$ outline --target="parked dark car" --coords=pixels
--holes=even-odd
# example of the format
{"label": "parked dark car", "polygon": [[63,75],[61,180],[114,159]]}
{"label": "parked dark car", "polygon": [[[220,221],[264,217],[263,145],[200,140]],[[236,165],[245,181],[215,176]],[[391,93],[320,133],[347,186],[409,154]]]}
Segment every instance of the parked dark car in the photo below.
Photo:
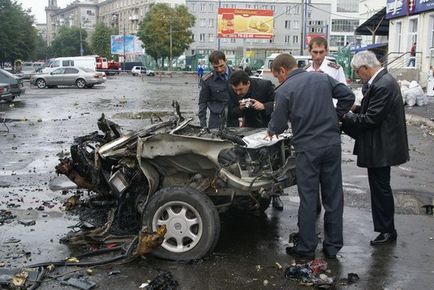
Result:
{"label": "parked dark car", "polygon": [[23,87],[23,83],[21,78],[17,76],[12,74],[9,72],[5,70],[0,68],[0,83],[5,83],[10,85],[10,90],[13,97],[14,98],[21,95],[25,93],[25,88]]}
{"label": "parked dark car", "polygon": [[10,85],[5,83],[0,83],[0,101],[3,100],[8,101],[12,101],[14,98],[10,91]]}

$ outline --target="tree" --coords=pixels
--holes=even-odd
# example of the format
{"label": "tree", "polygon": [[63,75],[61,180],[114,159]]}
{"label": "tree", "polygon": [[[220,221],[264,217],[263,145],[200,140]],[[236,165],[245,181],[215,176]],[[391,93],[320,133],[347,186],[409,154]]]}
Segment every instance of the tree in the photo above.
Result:
{"label": "tree", "polygon": [[138,33],[139,38],[143,43],[147,54],[154,58],[157,63],[159,59],[162,59],[162,63],[164,63],[164,59],[170,56],[170,38],[172,38],[172,57],[180,56],[189,46],[193,42],[191,28],[195,22],[195,17],[189,13],[187,7],[184,5],[177,6],[175,9],[166,4],[155,4],[146,15],[140,26]]}
{"label": "tree", "polygon": [[53,57],[72,56],[80,56],[80,28],[81,30],[81,37],[83,46],[84,54],[91,54],[91,51],[86,41],[85,40],[87,36],[87,32],[83,29],[75,26],[71,27],[61,26],[55,38],[49,48],[49,55]]}
{"label": "tree", "polygon": [[30,11],[24,11],[21,5],[16,3],[16,1],[6,0],[0,0],[0,63],[7,61],[13,64],[15,60],[20,59],[25,60],[30,59],[34,56],[34,52],[36,44],[37,35],[37,31],[32,25],[34,21],[33,16],[29,15]]}
{"label": "tree", "polygon": [[116,34],[115,30],[101,22],[96,25],[94,33],[92,35],[91,39],[91,43],[93,50],[94,53],[105,57],[109,59],[111,58],[111,35],[112,35]]}

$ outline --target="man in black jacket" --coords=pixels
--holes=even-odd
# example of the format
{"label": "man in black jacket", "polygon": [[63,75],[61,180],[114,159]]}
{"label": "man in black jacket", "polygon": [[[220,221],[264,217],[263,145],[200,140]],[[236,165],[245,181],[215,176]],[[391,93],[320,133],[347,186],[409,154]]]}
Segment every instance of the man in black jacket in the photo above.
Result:
{"label": "man in black jacket", "polygon": [[380,233],[375,239],[371,241],[371,245],[379,245],[392,243],[396,240],[397,234],[394,223],[394,202],[392,190],[390,184],[390,176],[391,166],[399,165],[408,161],[409,157],[408,143],[404,108],[400,88],[396,80],[381,66],[374,53],[367,51],[356,54],[353,58],[351,63],[354,70],[365,83],[362,91],[364,96],[360,106],[353,107],[352,112],[347,113],[343,119],[343,131],[350,129],[350,134],[355,140],[354,153],[357,157],[357,165],[368,169],[368,176],[371,195],[371,202],[374,230]]}
{"label": "man in black jacket", "polygon": [[[318,241],[316,233],[316,213],[319,191],[321,187],[321,196],[325,211],[324,218],[324,230],[323,251],[326,258],[334,258],[343,245],[343,196],[341,166],[341,144],[339,122],[342,116],[350,110],[354,102],[355,97],[351,89],[326,74],[320,73],[309,73],[302,69],[298,69],[295,59],[290,54],[280,54],[272,63],[272,73],[281,83],[276,90],[276,104],[268,126],[268,137],[270,138],[283,132],[287,127],[290,120],[293,136],[291,142],[295,150],[296,164],[296,174],[300,203],[298,214],[298,223],[299,229],[298,240],[293,247],[286,248],[287,254],[314,257]],[[336,109],[333,104],[332,98],[338,99]]]}
{"label": "man in black jacket", "polygon": [[[274,105],[274,86],[271,81],[254,78],[250,78],[248,74],[244,71],[236,71],[231,76],[229,80],[232,89],[229,91],[228,116],[227,127],[234,127],[267,128]],[[277,195],[272,196],[272,207],[278,210],[283,210],[283,204],[279,196]]]}
{"label": "man in black jacket", "polygon": [[242,71],[236,71],[230,77],[229,82],[232,88],[229,92],[228,115],[228,127],[239,127],[266,128],[270,119],[271,114],[273,110],[274,98],[274,87],[271,81],[253,78],[250,78],[246,72]]}

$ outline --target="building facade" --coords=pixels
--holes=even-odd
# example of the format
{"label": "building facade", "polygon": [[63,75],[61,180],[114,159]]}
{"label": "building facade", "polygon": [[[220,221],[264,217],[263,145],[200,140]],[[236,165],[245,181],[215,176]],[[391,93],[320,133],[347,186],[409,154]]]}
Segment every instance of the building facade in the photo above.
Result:
{"label": "building facade", "polygon": [[[386,17],[390,20],[389,33],[389,44],[388,49],[391,57],[400,58],[396,61],[402,62],[402,66],[412,69],[418,70],[420,80],[422,84],[426,83],[427,74],[430,67],[434,67],[434,0],[416,1],[409,3],[405,1],[398,2],[394,0],[387,0],[387,4]],[[409,54],[411,47],[413,43],[416,43],[416,49],[415,64],[410,67]]]}
{"label": "building facade", "polygon": [[93,33],[98,19],[98,0],[74,1],[65,8],[61,8],[57,6],[57,0],[49,0],[46,8],[47,38],[47,43],[50,44],[54,39],[57,34],[60,27],[65,25],[70,27],[74,26],[84,28],[89,36]]}

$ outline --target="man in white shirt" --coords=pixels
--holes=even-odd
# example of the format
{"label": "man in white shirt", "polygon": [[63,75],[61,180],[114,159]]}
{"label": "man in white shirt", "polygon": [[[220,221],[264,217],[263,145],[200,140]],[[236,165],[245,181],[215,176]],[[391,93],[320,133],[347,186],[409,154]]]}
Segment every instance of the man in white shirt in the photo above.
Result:
{"label": "man in white shirt", "polygon": [[309,43],[308,48],[310,54],[312,58],[312,62],[305,69],[309,72],[322,72],[327,74],[336,80],[342,83],[347,84],[345,75],[342,67],[335,63],[326,59],[325,58],[328,52],[328,45],[327,40],[322,37],[313,37]]}

